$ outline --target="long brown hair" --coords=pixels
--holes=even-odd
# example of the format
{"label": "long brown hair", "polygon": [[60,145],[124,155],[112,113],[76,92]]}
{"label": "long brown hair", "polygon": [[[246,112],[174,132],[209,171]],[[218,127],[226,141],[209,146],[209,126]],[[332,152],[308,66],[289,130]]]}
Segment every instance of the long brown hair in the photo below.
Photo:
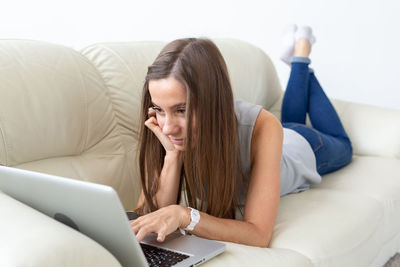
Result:
{"label": "long brown hair", "polygon": [[[211,40],[202,38],[187,38],[173,41],[165,46],[148,70],[143,89],[142,99],[139,160],[140,176],[145,199],[143,206],[138,209],[138,213],[148,213],[158,208],[154,198],[159,186],[159,177],[164,163],[165,150],[157,138],[144,124],[147,118],[148,110],[152,105],[149,90],[149,80],[168,78],[172,76],[186,86],[187,93],[186,116],[187,130],[186,134],[185,151],[183,151],[183,167],[181,173],[181,185],[184,180],[186,192],[186,200],[190,206],[218,217],[233,218],[238,201],[237,197],[238,183],[242,177],[237,130],[237,120],[235,115],[233,94],[226,64],[218,48]],[[194,126],[194,116],[196,121]]]}

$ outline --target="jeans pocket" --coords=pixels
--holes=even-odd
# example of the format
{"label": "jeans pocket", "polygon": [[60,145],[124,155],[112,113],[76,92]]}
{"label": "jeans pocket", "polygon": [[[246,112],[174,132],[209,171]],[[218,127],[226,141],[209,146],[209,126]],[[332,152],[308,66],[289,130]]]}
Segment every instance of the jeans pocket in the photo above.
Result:
{"label": "jeans pocket", "polygon": [[348,140],[344,140],[336,137],[324,135],[323,137],[324,143],[324,148],[315,153],[317,162],[317,169],[320,174],[324,174],[332,172],[337,170],[345,166],[351,162],[352,154],[352,150],[350,142]]}

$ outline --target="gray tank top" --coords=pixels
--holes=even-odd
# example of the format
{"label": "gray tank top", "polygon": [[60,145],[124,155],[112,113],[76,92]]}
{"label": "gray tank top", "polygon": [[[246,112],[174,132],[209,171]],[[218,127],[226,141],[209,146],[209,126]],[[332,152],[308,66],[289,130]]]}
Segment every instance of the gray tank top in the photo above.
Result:
{"label": "gray tank top", "polygon": [[[321,177],[316,170],[316,159],[311,147],[305,138],[291,129],[283,128],[283,141],[281,165],[281,184],[280,195],[282,196],[290,193],[294,193],[306,190],[313,184],[321,182]],[[242,210],[245,200],[251,173],[251,142],[253,129],[258,115],[262,108],[261,106],[239,100],[235,100],[235,111],[238,122],[238,130],[242,167],[244,175],[244,186],[239,189],[239,202]]]}

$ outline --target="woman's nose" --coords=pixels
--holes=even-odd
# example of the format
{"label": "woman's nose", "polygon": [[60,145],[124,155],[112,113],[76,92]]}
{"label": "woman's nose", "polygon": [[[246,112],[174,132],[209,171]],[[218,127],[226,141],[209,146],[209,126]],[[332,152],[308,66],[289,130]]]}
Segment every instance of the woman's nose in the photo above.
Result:
{"label": "woman's nose", "polygon": [[174,120],[173,118],[166,116],[162,130],[165,135],[169,135],[174,134],[178,132],[178,128],[179,128],[177,124]]}

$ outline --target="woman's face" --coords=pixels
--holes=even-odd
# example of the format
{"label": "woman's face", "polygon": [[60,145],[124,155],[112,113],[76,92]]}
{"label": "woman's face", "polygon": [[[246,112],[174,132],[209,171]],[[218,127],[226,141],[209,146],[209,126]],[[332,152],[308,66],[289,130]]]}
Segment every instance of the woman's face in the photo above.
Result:
{"label": "woman's face", "polygon": [[173,77],[169,77],[164,79],[150,80],[149,83],[149,91],[153,105],[153,109],[156,113],[157,122],[162,131],[172,142],[177,150],[183,151],[185,146],[186,130],[186,102],[187,92],[184,85]]}

